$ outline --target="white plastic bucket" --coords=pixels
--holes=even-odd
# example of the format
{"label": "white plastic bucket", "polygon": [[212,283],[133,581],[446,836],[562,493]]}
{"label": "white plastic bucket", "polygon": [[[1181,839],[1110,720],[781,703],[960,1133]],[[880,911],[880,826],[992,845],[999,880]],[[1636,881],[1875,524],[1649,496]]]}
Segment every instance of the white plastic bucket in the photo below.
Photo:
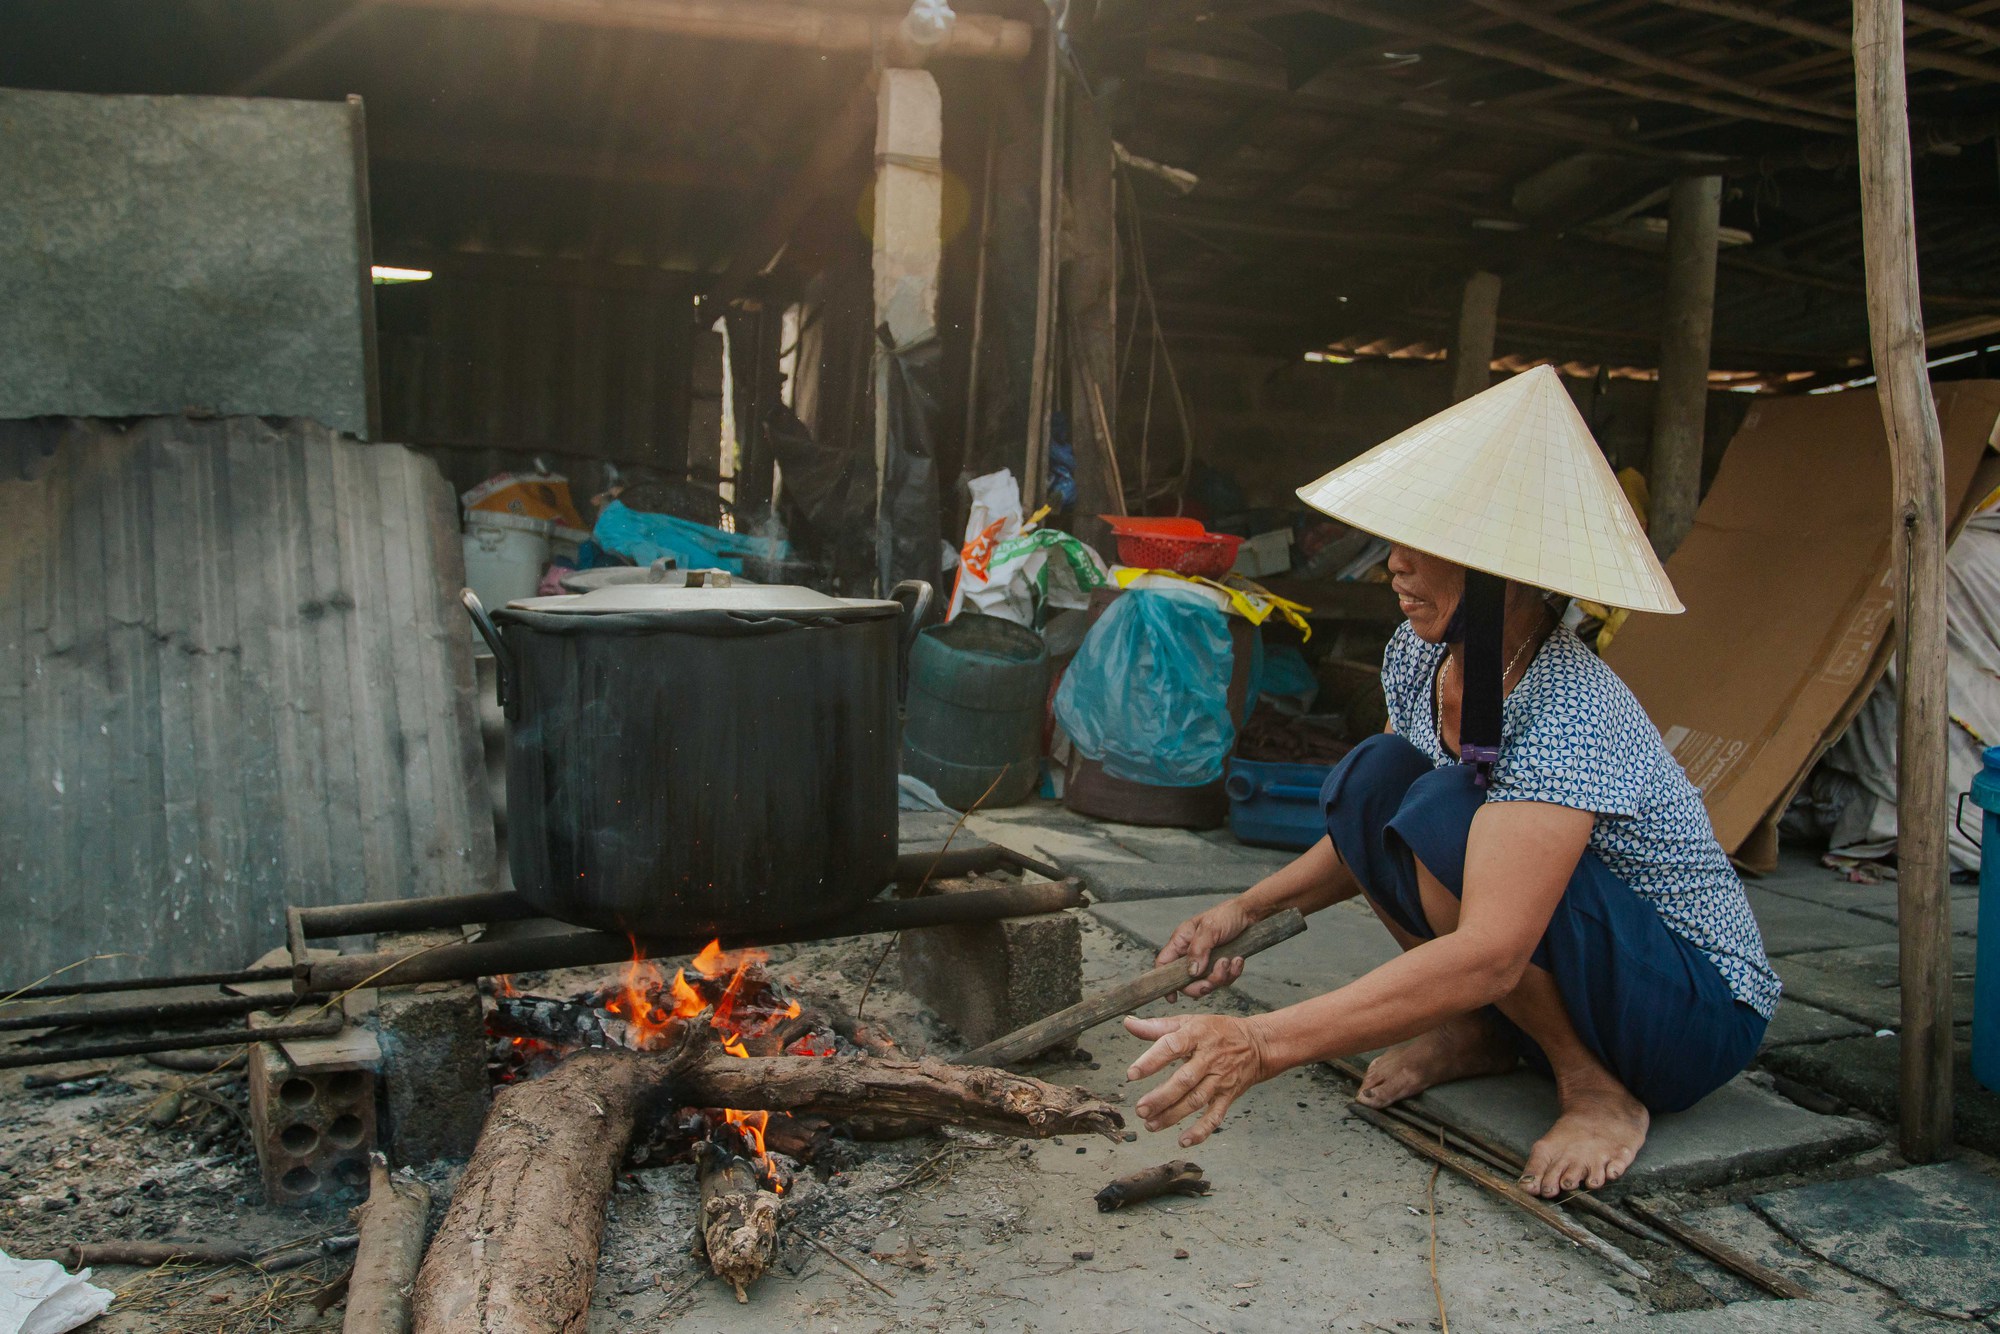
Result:
{"label": "white plastic bucket", "polygon": [[512,601],[535,596],[551,556],[552,521],[489,511],[470,511],[462,542],[467,584],[489,610],[501,608]]}

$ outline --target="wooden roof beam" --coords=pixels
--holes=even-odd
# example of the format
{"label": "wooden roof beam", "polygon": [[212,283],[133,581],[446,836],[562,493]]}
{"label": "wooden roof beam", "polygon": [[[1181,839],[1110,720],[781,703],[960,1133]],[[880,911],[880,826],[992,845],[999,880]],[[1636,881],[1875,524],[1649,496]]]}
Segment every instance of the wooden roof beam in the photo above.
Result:
{"label": "wooden roof beam", "polygon": [[463,169],[484,173],[628,185],[643,185],[711,191],[741,192],[765,188],[789,174],[796,164],[776,163],[761,171],[731,161],[656,155],[607,157],[599,151],[439,133],[378,133],[371,136],[370,159],[372,163]]}
{"label": "wooden roof beam", "polygon": [[1361,0],[1297,0],[1300,8],[1425,43],[1444,46],[1474,56],[1528,69],[1559,81],[1597,89],[1647,101],[1677,104],[1741,119],[1759,120],[1834,135],[1851,135],[1853,127],[1819,116],[1808,116],[1758,103],[1726,100],[1699,93],[1670,89],[1586,70],[1457,31],[1380,10]]}
{"label": "wooden roof beam", "polygon": [[1165,205],[1141,205],[1144,218],[1180,228],[1333,246],[1338,245],[1404,250],[1428,250],[1466,245],[1472,238],[1461,235],[1417,232],[1407,228],[1364,228],[1341,225],[1347,215],[1279,210],[1260,204],[1239,211],[1191,202]]}
{"label": "wooden roof beam", "polygon": [[1638,67],[1688,82],[1697,83],[1746,100],[1822,118],[1853,120],[1854,107],[1820,99],[1802,97],[1763,87],[1678,60],[1659,56],[1515,0],[1470,0],[1480,8],[1546,34]]}
{"label": "wooden roof beam", "polygon": [[[869,53],[890,48],[898,39],[903,15],[895,11],[817,7],[760,0],[383,0],[400,8],[464,14],[478,18],[512,17],[583,26],[829,51]],[[960,14],[947,36],[931,50],[934,56],[1017,62],[1026,57],[1034,32],[1028,23],[981,14]]]}
{"label": "wooden roof beam", "polygon": [[1695,160],[1688,155],[1653,147],[1617,134],[1597,122],[1555,112],[1512,112],[1492,106],[1470,106],[1380,85],[1343,70],[1337,78],[1312,81],[1296,91],[1290,88],[1284,71],[1276,67],[1168,47],[1150,47],[1145,56],[1144,78],[1155,85],[1289,104],[1298,109],[1353,116],[1391,125],[1453,126],[1507,140],[1549,139],[1667,162]]}
{"label": "wooden roof beam", "polygon": [[1903,7],[1906,20],[1924,28],[1950,32],[2000,49],[2000,28],[1965,17],[1906,2]]}
{"label": "wooden roof beam", "polygon": [[[1736,0],[1660,0],[1673,8],[1731,19],[1780,32],[1844,52],[1852,51],[1851,35],[1846,31]],[[1906,46],[1905,62],[1908,67],[1931,69],[1954,73],[1988,82],[2000,82],[2000,65],[1948,52]]]}

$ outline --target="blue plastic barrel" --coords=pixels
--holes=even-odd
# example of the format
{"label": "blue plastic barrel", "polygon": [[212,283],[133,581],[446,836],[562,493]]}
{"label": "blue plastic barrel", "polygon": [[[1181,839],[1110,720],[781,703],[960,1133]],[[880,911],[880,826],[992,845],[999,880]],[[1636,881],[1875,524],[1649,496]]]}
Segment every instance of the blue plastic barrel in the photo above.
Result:
{"label": "blue plastic barrel", "polygon": [[982,809],[1015,805],[1027,799],[1039,784],[1043,728],[1051,668],[1044,642],[1035,631],[1000,618],[968,613],[920,633],[912,649],[903,746],[903,771],[930,784],[947,805],[963,811],[978,803]]}
{"label": "blue plastic barrel", "polygon": [[1984,811],[1981,841],[1982,856],[1979,889],[1979,936],[1977,945],[1973,1019],[1972,1068],[1975,1079],[1989,1090],[2000,1092],[2000,857],[1986,858],[1984,848],[1990,845],[2000,849],[2000,746],[1985,750],[1983,770],[1972,781],[1971,800]]}

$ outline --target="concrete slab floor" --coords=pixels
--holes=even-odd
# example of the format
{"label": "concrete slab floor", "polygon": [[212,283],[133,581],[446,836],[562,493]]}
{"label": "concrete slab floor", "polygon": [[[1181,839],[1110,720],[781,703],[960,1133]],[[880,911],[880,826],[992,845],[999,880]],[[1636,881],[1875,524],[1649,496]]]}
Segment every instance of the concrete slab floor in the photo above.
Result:
{"label": "concrete slab floor", "polygon": [[[1730,1082],[1685,1112],[1655,1116],[1646,1143],[1624,1178],[1604,1194],[1704,1187],[1822,1165],[1880,1143],[1886,1131],[1869,1121],[1817,1114],[1773,1093],[1747,1073]],[[1522,1158],[1559,1114],[1552,1082],[1523,1068],[1507,1075],[1462,1081],[1433,1088],[1415,1101],[1416,1109],[1500,1143]]]}
{"label": "concrete slab floor", "polygon": [[[1759,1062],[1771,1070],[1830,1093],[1849,1104],[1892,1125],[1899,1112],[1900,1038],[1894,1034],[1880,1037],[1866,1036],[1767,1050]],[[1959,1026],[1953,1082],[1955,1136],[1960,1145],[2000,1155],[2000,1095],[1985,1089],[1972,1079],[1967,1027]]]}
{"label": "concrete slab floor", "polygon": [[[1861,1313],[1834,1309],[1814,1301],[1746,1301],[1715,1310],[1664,1312],[1616,1321],[1620,1334],[1881,1334],[1883,1326]],[[1611,1322],[1593,1322],[1562,1327],[1552,1334],[1597,1334]]]}
{"label": "concrete slab floor", "polygon": [[1762,934],[1767,954],[1773,957],[1810,951],[1888,943],[1893,944],[1897,937],[1895,927],[1875,919],[1752,885],[1746,886],[1747,896]]}
{"label": "concrete slab floor", "polygon": [[[1900,999],[1898,947],[1894,942],[1797,954],[1777,958],[1773,962],[1784,984],[1785,995],[1877,1029],[1897,1027],[1900,1023]],[[1953,939],[1954,1013],[1971,1015],[1975,942],[1965,938]]]}
{"label": "concrete slab floor", "polygon": [[1873,1031],[1856,1022],[1786,996],[1781,1001],[1764,1037],[1763,1048],[1827,1041],[1839,1038],[1869,1035]]}
{"label": "concrete slab floor", "polygon": [[1886,1287],[1915,1307],[1946,1317],[1975,1318],[2000,1310],[2000,1181],[1960,1161],[1910,1168],[1849,1181],[1815,1183],[1755,1197],[1751,1206],[1789,1237],[1843,1269]]}
{"label": "concrete slab floor", "polygon": [[[1872,1330],[1908,1334],[1937,1334],[1968,1329],[1964,1321],[1948,1321],[1911,1309],[1874,1284],[1825,1263],[1793,1242],[1748,1204],[1734,1203],[1693,1210],[1682,1215],[1680,1221],[1703,1231],[1751,1259],[1801,1284],[1812,1295],[1812,1303],[1834,1320],[1857,1315],[1868,1319]],[[1754,1308],[1738,1300],[1723,1309],[1740,1313]],[[1762,1302],[1755,1309],[1767,1311],[1780,1303]]]}
{"label": "concrete slab floor", "polygon": [[[1879,1141],[1882,1131],[1868,1122],[1813,1113],[1774,1094],[1745,1075],[1686,1113],[1658,1118],[1652,1136],[1623,1183],[1628,1190],[1705,1185],[1830,1161]],[[1234,991],[1261,1006],[1274,1009],[1338,988],[1395,955],[1396,945],[1365,904],[1354,899],[1309,918],[1307,932],[1250,960]],[[1522,1156],[1557,1116],[1552,1085],[1540,1076],[1522,1070],[1504,1077],[1466,1081],[1432,1090],[1420,1100],[1448,1120],[1488,1136]],[[1092,913],[1133,940],[1157,950],[1179,922],[1221,901],[1222,895],[1195,899],[1099,904]]]}

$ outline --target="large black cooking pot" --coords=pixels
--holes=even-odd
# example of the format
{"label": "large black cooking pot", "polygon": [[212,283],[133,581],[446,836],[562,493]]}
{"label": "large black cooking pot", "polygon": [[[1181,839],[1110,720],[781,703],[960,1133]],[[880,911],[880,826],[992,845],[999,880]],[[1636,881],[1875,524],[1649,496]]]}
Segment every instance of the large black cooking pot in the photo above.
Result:
{"label": "large black cooking pot", "polygon": [[799,587],[623,585],[583,594],[518,600],[488,618],[468,590],[467,605],[497,656],[500,698],[508,721],[507,807],[509,862],[516,891],[560,921],[642,935],[757,932],[833,918],[878,894],[892,878],[897,847],[898,687],[901,658],[931,596],[928,584],[899,585],[894,600],[838,599]]}

